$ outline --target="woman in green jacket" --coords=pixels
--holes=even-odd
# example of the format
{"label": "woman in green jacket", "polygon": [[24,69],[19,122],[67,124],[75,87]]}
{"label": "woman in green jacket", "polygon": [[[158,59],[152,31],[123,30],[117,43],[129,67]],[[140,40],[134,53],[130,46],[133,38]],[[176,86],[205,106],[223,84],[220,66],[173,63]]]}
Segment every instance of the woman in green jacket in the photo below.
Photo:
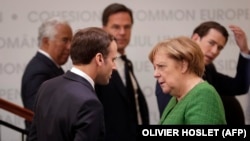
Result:
{"label": "woman in green jacket", "polygon": [[225,114],[223,105],[221,99],[219,95],[212,85],[202,79],[204,72],[204,57],[202,52],[198,45],[188,37],[181,36],[163,41],[158,43],[152,50],[149,55],[149,58],[152,63],[154,67],[154,76],[157,80],[161,87],[164,93],[169,93],[172,97],[169,103],[164,110],[160,120],[160,125],[170,124],[174,125],[175,124],[181,125],[190,124],[201,124],[205,125],[226,124]]}

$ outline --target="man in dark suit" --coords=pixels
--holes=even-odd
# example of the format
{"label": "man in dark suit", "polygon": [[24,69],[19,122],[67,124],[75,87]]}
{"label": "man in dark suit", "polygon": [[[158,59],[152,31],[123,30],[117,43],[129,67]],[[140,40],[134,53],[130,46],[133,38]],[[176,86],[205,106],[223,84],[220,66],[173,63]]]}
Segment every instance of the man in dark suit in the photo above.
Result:
{"label": "man in dark suit", "polygon": [[[133,22],[133,18],[132,11],[124,5],[116,3],[113,3],[106,7],[103,12],[102,19],[103,28],[115,37],[117,42],[119,55],[116,61],[117,66],[117,70],[114,70],[110,81],[109,85],[105,86],[96,85],[96,91],[98,96],[104,107],[105,122],[106,130],[106,134],[105,141],[136,141],[136,129],[137,125],[145,124],[144,125],[149,124],[149,116],[147,104],[146,100],[142,91],[134,74],[133,70],[129,72],[127,78],[131,78],[133,90],[129,91],[129,87],[125,84],[130,80],[126,80],[125,71],[125,65],[127,62],[130,66],[130,69],[133,69],[132,62],[125,57],[126,54],[125,49],[129,43],[130,39]],[[124,62],[120,56],[123,56],[123,59],[127,61]]]}
{"label": "man in dark suit", "polygon": [[117,45],[115,41],[115,38],[100,28],[94,27],[90,27],[78,31],[73,37],[70,54],[73,64],[72,69],[68,71],[63,75],[51,79],[44,82],[41,86],[38,91],[34,110],[35,114],[28,139],[30,141],[36,141],[34,140],[44,141],[98,141],[103,139],[105,132],[104,123],[103,106],[96,95],[94,87],[95,83],[102,85],[108,85],[112,72],[116,66],[114,61],[117,56]]}
{"label": "man in dark suit", "polygon": [[[227,75],[221,73],[217,71],[214,64],[213,65],[213,60],[218,56],[220,52],[225,46],[229,35],[225,27],[216,22],[212,21],[208,21],[203,23],[202,23],[194,29],[192,39],[198,43],[202,50],[204,54],[205,58],[205,73],[203,79],[207,81],[214,86],[220,95],[222,99],[224,105],[227,123],[229,125],[244,125],[245,123],[244,113],[241,106],[239,102],[235,96],[247,93],[249,88],[250,74],[250,50],[248,49],[247,40],[246,36],[243,30],[239,27],[235,25],[230,25],[229,27],[233,33],[235,38],[236,43],[240,50],[236,72],[235,77],[231,77]],[[165,95],[167,98],[166,94],[161,93],[159,89],[157,95]],[[157,100],[162,104],[163,103],[162,98]],[[165,106],[168,102],[165,101]]]}
{"label": "man in dark suit", "polygon": [[[64,70],[60,67],[67,62],[69,55],[70,45],[73,34],[72,35],[72,30],[68,22],[60,18],[56,17],[43,22],[39,28],[39,32],[38,39],[39,48],[35,56],[30,60],[25,69],[22,77],[21,90],[21,96],[24,107],[28,109],[33,111],[34,103],[37,91],[40,85],[45,81],[54,77],[64,74]],[[26,121],[26,129],[28,130],[30,123]]]}

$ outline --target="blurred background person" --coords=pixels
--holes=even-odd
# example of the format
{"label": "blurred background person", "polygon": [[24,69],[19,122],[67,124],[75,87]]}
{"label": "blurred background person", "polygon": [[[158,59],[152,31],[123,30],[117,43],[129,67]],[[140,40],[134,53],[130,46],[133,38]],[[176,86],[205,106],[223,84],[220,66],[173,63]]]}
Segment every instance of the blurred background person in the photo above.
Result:
{"label": "blurred background person", "polygon": [[[247,42],[247,38],[244,31],[239,27],[235,25],[230,25],[229,27],[233,33],[235,38],[236,43],[240,50],[237,67],[236,69],[236,73],[235,77],[228,76],[217,71],[213,63],[214,59],[218,56],[225,46],[228,40],[229,34],[224,26],[214,21],[206,21],[197,26],[194,30],[191,38],[199,45],[204,55],[205,71],[204,76],[203,74],[203,79],[208,81],[212,85],[214,86],[217,91],[220,95],[222,99],[225,110],[227,124],[230,125],[234,124],[239,125],[245,125],[245,119],[243,110],[239,102],[235,96],[238,95],[246,94],[249,88],[250,74],[250,53]],[[167,101],[163,101],[157,97],[158,101],[160,101],[161,105],[167,104]],[[158,93],[157,95],[165,95],[165,97],[169,97],[167,95],[162,93]],[[161,92],[160,90],[156,90],[157,92]]]}
{"label": "blurred background person", "polygon": [[204,62],[204,57],[202,52],[199,46],[194,41],[187,37],[180,37],[174,38],[160,42],[153,48],[149,55],[149,58],[152,63],[154,67],[154,76],[162,89],[163,93],[169,93],[172,97],[170,100],[161,117],[160,122],[161,125],[166,124],[183,124],[181,125],[190,124],[226,124],[225,114],[223,105],[221,99],[219,95],[212,85],[202,79],[205,67]]}
{"label": "blurred background person", "polygon": [[122,4],[116,3],[112,3],[105,8],[102,14],[102,21],[103,29],[114,36],[116,38],[118,49],[118,58],[116,59],[117,69],[113,71],[111,79],[109,84],[105,86],[96,85],[96,91],[98,96],[104,107],[106,134],[105,141],[136,141],[136,129],[137,125],[149,125],[149,113],[146,99],[141,89],[133,71],[133,67],[132,63],[126,56],[126,49],[130,41],[133,23],[133,13],[129,8]]}
{"label": "blurred background person", "polygon": [[97,141],[103,140],[105,132],[104,123],[104,116],[103,107],[96,94],[94,88],[94,84],[107,85],[111,77],[112,71],[115,67],[115,60],[117,56],[117,45],[115,41],[115,38],[100,28],[90,27],[78,31],[73,37],[70,54],[71,59],[73,63],[73,67],[63,75],[57,77],[44,82],[41,86],[38,91],[34,110],[35,114],[32,124],[29,136],[28,137],[29,141],[33,141],[37,140],[42,141]]}
{"label": "blurred background person", "polygon": [[[43,22],[40,26],[38,32],[38,44],[39,48],[37,52],[33,58],[29,61],[25,69],[22,77],[21,86],[21,97],[24,107],[28,109],[33,111],[33,108],[37,91],[41,84],[45,81],[54,77],[64,74],[64,70],[60,67],[68,61],[70,50],[70,45],[73,35],[72,30],[68,22],[63,19],[58,17],[54,17]],[[27,131],[30,125],[31,124],[27,121],[25,123]]]}

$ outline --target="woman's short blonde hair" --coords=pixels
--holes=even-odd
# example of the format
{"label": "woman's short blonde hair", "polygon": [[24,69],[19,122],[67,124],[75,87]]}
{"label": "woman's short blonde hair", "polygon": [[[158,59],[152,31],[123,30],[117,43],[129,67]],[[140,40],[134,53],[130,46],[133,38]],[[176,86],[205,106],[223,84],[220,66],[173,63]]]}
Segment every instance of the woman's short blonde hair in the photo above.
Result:
{"label": "woman's short blonde hair", "polygon": [[171,38],[160,42],[155,45],[152,50],[149,54],[149,60],[153,63],[155,55],[159,50],[159,49],[164,50],[167,56],[177,61],[186,61],[188,64],[188,71],[196,74],[201,77],[203,76],[205,68],[204,60],[204,56],[198,44],[188,37],[182,36],[178,36],[180,37]]}

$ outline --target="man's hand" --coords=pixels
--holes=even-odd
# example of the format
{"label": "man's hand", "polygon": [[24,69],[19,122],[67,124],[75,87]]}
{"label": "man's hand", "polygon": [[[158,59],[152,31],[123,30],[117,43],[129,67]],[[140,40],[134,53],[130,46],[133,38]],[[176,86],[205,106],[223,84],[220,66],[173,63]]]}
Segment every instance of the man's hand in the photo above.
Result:
{"label": "man's hand", "polygon": [[245,32],[239,27],[235,25],[229,25],[229,27],[233,33],[235,38],[235,40],[237,44],[240,49],[240,51],[244,53],[249,54],[250,52],[248,48],[247,42],[247,38]]}

